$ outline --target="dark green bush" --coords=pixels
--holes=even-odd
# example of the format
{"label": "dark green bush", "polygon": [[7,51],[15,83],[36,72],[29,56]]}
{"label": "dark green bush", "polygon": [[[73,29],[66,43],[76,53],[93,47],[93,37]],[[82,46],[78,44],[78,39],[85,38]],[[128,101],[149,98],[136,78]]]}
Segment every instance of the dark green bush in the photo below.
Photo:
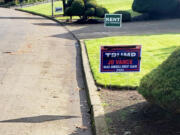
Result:
{"label": "dark green bush", "polygon": [[72,4],[74,0],[68,0],[67,3],[67,7],[70,7]]}
{"label": "dark green bush", "polygon": [[72,8],[71,7],[67,7],[65,10],[65,15],[69,16],[73,16],[72,12]]}
{"label": "dark green bush", "polygon": [[11,2],[14,2],[11,0],[4,0],[4,2],[9,4],[9,6]]}
{"label": "dark green bush", "polygon": [[139,93],[143,95],[147,100],[148,101],[154,104],[158,105],[163,108],[174,113],[180,113],[180,47],[173,52],[169,58],[162,63],[157,69],[152,70],[149,74],[142,78],[140,85],[138,89]]}
{"label": "dark green bush", "polygon": [[95,14],[95,8],[90,8],[85,11],[85,16],[94,16]]}
{"label": "dark green bush", "polygon": [[102,7],[104,10],[104,14],[108,14],[109,12],[106,8]]}
{"label": "dark green bush", "polygon": [[10,2],[0,4],[0,7],[3,7],[8,8],[12,6],[15,6],[16,5],[14,1]]}
{"label": "dark green bush", "polygon": [[131,21],[131,14],[129,12],[125,11],[117,11],[113,14],[122,14],[122,20],[123,22],[127,22]]}
{"label": "dark green bush", "polygon": [[178,5],[178,0],[134,0],[132,7],[133,10],[141,13],[148,13],[156,15],[157,14],[170,14],[174,12],[175,12],[176,9]]}
{"label": "dark green bush", "polygon": [[85,10],[84,1],[82,0],[74,0],[72,3],[71,8],[72,8],[71,12],[72,10],[72,15],[81,16],[83,16]]}
{"label": "dark green bush", "polygon": [[82,20],[83,19],[85,20],[89,18],[87,17],[93,16],[100,17],[104,17],[105,14],[108,13],[108,10],[105,8],[97,5],[95,0],[68,0],[66,9],[65,10],[65,15],[70,16],[80,16]]}
{"label": "dark green bush", "polygon": [[0,2],[0,5],[3,5],[4,3],[5,2]]}
{"label": "dark green bush", "polygon": [[180,17],[180,0],[178,6],[178,7],[175,14],[176,17]]}
{"label": "dark green bush", "polygon": [[87,9],[90,8],[96,8],[97,6],[97,5],[96,1],[90,1],[86,3],[86,7]]}
{"label": "dark green bush", "polygon": [[85,3],[92,2],[96,2],[96,0],[84,0]]}
{"label": "dark green bush", "polygon": [[105,14],[109,13],[108,12],[108,10],[106,8],[99,6],[97,8],[96,6],[95,16],[102,18],[106,15]]}

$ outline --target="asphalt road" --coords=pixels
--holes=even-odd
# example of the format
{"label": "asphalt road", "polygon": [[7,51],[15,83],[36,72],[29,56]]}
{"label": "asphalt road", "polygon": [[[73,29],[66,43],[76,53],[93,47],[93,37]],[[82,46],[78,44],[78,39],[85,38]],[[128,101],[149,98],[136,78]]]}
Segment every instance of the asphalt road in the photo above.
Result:
{"label": "asphalt road", "polygon": [[[91,129],[85,90],[81,72],[79,48],[76,42],[66,29],[52,21],[36,16],[31,15],[8,9],[0,8],[0,135],[91,135]],[[57,37],[53,35],[63,35]]]}

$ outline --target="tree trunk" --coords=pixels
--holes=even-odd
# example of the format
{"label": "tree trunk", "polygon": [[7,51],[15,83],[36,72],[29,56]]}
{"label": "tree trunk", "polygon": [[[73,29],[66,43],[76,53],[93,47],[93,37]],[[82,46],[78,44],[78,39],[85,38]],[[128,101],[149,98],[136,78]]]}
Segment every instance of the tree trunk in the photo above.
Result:
{"label": "tree trunk", "polygon": [[86,21],[88,20],[88,17],[84,15],[82,18],[85,22]]}
{"label": "tree trunk", "polygon": [[62,0],[63,4],[63,12],[65,15],[66,4],[66,0]]}

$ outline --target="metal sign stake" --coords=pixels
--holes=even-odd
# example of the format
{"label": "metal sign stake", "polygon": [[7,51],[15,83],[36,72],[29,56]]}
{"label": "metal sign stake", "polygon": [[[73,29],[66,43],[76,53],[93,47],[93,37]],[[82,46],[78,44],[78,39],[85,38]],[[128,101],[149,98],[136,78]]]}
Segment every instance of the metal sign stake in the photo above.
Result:
{"label": "metal sign stake", "polygon": [[52,18],[54,15],[53,11],[54,5],[54,1],[52,0]]}

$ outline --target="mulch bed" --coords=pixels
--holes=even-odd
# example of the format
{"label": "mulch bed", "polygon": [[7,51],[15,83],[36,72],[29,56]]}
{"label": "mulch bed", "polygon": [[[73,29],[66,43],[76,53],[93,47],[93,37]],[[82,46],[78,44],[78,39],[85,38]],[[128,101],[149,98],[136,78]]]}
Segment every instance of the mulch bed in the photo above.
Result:
{"label": "mulch bed", "polygon": [[103,89],[100,91],[100,95],[102,102],[102,104],[104,107],[107,125],[108,125],[110,135],[180,135],[180,115],[173,115],[158,107],[159,106],[152,105],[146,102],[146,100],[134,90],[111,90]]}

